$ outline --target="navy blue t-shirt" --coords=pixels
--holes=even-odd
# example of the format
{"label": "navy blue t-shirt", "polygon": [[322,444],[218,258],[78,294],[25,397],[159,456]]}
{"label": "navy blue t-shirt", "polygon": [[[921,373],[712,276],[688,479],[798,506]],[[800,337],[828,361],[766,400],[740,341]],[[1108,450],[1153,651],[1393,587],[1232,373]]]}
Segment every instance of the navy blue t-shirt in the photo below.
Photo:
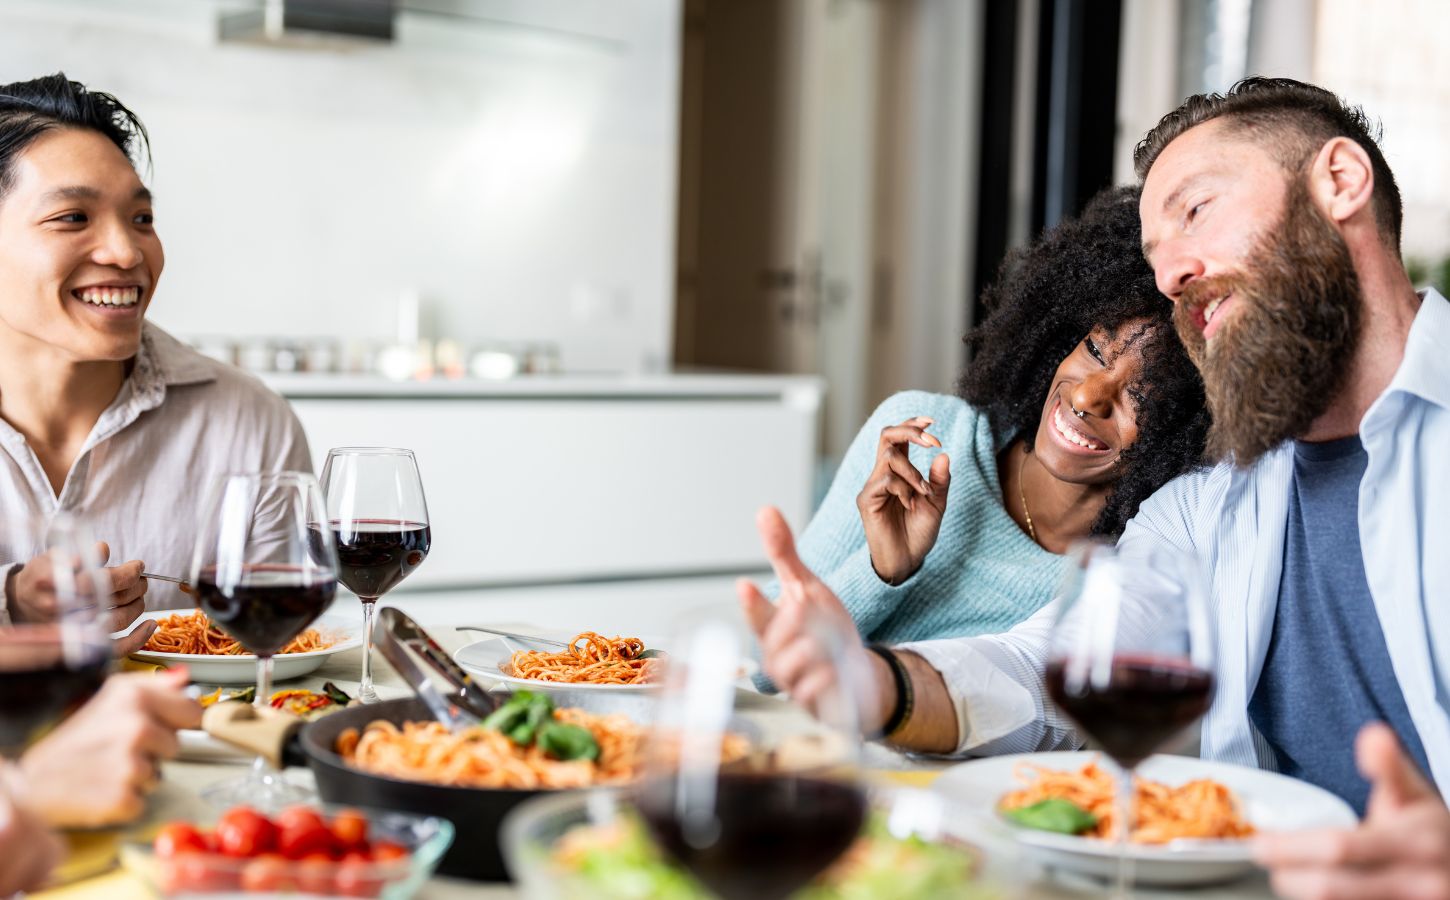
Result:
{"label": "navy blue t-shirt", "polygon": [[1370,786],[1357,771],[1353,747],[1359,728],[1372,721],[1387,722],[1424,773],[1428,771],[1427,759],[1395,675],[1365,575],[1358,530],[1358,490],[1368,459],[1358,436],[1320,443],[1296,442],[1283,565],[1274,624],[1265,663],[1249,706],[1250,721],[1273,749],[1280,772],[1324,787],[1364,814]]}

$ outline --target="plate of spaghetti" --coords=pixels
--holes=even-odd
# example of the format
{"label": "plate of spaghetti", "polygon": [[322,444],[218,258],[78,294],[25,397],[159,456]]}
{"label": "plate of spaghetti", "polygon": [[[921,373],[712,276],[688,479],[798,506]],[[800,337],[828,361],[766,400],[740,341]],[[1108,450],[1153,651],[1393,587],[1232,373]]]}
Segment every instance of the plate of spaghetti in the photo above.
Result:
{"label": "plate of spaghetti", "polygon": [[[455,660],[471,674],[487,679],[536,690],[563,690],[648,691],[659,687],[668,656],[651,639],[634,636],[613,636],[592,632],[582,632],[569,637],[551,639],[568,646],[560,647],[524,642],[502,637],[489,638],[463,647],[453,655]],[[752,663],[742,661],[741,678],[750,675]]]}
{"label": "plate of spaghetti", "polygon": [[[1145,885],[1182,886],[1230,880],[1254,868],[1248,839],[1259,832],[1331,827],[1353,827],[1357,820],[1347,803],[1315,786],[1264,770],[1182,756],[1156,755],[1137,767],[1134,812],[1129,845],[1134,881]],[[935,786],[972,813],[985,832],[1009,837],[1033,852],[1046,865],[1111,879],[1116,869],[1118,819],[1115,808],[1116,773],[1111,763],[1094,751],[1022,754],[976,760],[948,769]]]}
{"label": "plate of spaghetti", "polygon": [[[142,649],[132,654],[133,659],[164,666],[185,663],[188,667],[193,681],[220,684],[249,684],[254,682],[256,658],[209,620],[202,611],[168,610],[145,612],[138,620],[156,620],[159,626]],[[310,673],[319,667],[331,655],[358,646],[361,641],[361,623],[346,616],[324,615],[274,656],[274,681],[281,681]]]}

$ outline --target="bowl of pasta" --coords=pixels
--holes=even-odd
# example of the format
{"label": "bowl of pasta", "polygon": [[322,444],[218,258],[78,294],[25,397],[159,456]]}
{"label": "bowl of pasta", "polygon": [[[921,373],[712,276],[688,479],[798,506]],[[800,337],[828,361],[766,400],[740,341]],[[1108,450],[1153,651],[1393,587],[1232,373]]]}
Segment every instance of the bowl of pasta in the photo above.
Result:
{"label": "bowl of pasta", "polygon": [[[1136,770],[1133,824],[1128,845],[1133,881],[1148,886],[1179,887],[1229,881],[1254,869],[1249,839],[1260,832],[1354,826],[1357,820],[1349,805],[1321,788],[1268,771],[1188,757],[1160,754],[1149,758]],[[1117,827],[1114,800],[1116,774],[1099,753],[1084,751],[1019,754],[975,760],[946,770],[934,787],[971,814],[980,838],[1011,841],[1044,866],[1109,879],[1117,867]]]}
{"label": "bowl of pasta", "polygon": [[[194,682],[217,684],[253,684],[256,678],[256,657],[248,652],[198,610],[168,610],[144,612],[138,621],[157,620],[158,628],[141,650],[130,655],[132,659],[163,666],[186,664]],[[360,646],[362,637],[361,617],[324,614],[273,657],[273,679],[283,681],[311,673],[333,655]]]}
{"label": "bowl of pasta", "polygon": [[[280,747],[249,744],[211,727],[212,709],[203,723],[211,733],[287,764],[310,768],[323,801],[443,817],[455,824],[456,840],[439,865],[440,873],[479,880],[500,880],[507,877],[497,834],[504,816],[518,804],[538,795],[628,784],[638,779],[643,767],[643,744],[653,712],[653,697],[633,694],[519,692],[486,695],[497,707],[483,721],[453,730],[434,719],[421,699],[407,698],[345,708],[308,723],[298,719],[282,730],[272,730],[265,740],[282,742]],[[730,735],[725,751],[743,758],[751,745],[743,735]]]}

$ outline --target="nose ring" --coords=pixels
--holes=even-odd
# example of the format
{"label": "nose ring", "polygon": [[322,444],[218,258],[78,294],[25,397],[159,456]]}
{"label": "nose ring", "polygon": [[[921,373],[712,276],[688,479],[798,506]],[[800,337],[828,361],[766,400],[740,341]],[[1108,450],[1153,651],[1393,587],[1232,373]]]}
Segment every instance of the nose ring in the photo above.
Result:
{"label": "nose ring", "polygon": [[1085,410],[1078,410],[1070,399],[1069,403],[1072,414],[1081,420],[1087,414]]}

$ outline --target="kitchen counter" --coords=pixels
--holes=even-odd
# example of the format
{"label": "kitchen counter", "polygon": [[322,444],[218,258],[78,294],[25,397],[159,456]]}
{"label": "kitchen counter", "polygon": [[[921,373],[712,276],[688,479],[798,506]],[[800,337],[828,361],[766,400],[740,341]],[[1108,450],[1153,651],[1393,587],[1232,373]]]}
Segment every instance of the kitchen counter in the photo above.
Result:
{"label": "kitchen counter", "polygon": [[760,506],[775,505],[797,526],[804,526],[812,511],[823,381],[813,376],[691,372],[653,375],[529,375],[495,381],[478,379],[396,382],[376,377],[332,375],[269,375],[266,382],[287,397],[307,433],[315,471],[321,472],[330,446],[401,446],[414,450],[426,490],[434,543],[427,561],[407,582],[408,590],[463,591],[509,586],[747,575],[766,567],[753,519]]}

